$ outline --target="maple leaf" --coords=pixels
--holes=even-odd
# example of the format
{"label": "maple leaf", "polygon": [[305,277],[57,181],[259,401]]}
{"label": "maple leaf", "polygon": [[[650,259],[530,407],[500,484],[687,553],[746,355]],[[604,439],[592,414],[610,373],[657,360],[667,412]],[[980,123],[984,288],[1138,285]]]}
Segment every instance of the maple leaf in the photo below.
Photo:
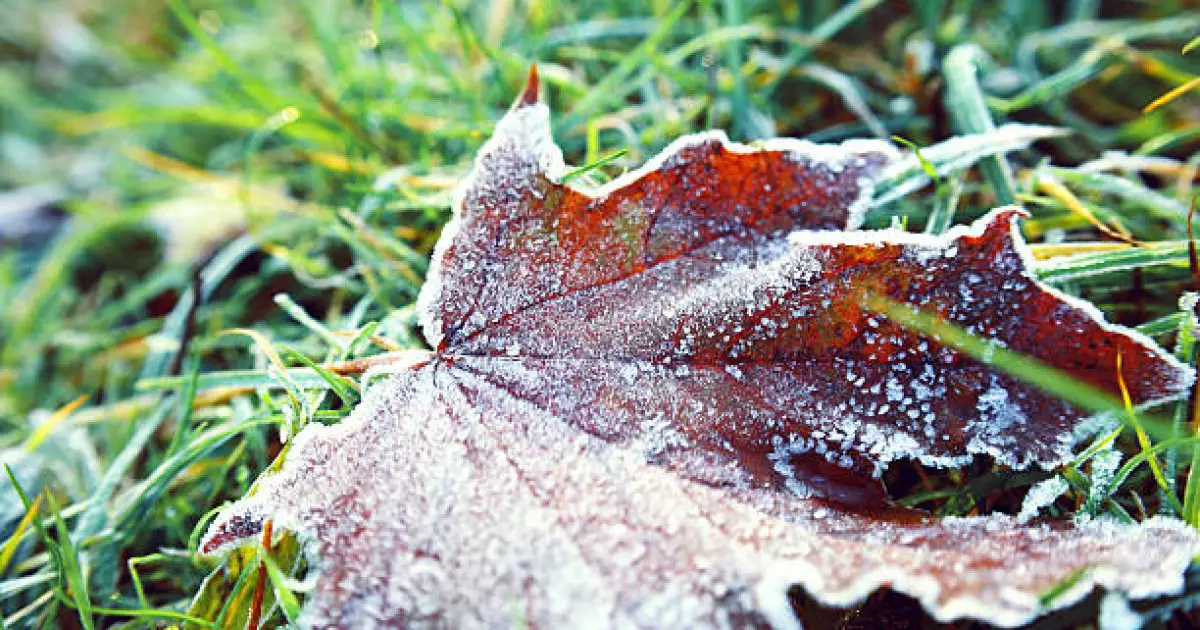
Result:
{"label": "maple leaf", "polygon": [[1143,406],[1185,395],[1193,373],[1142,336],[1104,321],[1097,309],[1040,285],[1031,274],[1014,209],[1002,209],[938,238],[892,230],[856,232],[876,176],[900,157],[885,143],[855,140],[835,147],[778,139],[753,147],[729,143],[720,133],[685,137],[645,166],[594,192],[560,184],[565,168],[534,81],[496,128],[461,187],[417,306],[431,353],[419,353],[365,393],[359,406],[338,426],[308,426],[296,438],[280,471],[263,477],[252,494],[222,511],[200,547],[210,555],[256,539],[267,521],[299,533],[317,558],[318,575],[301,620],[312,626],[798,627],[792,589],[801,588],[826,605],[852,605],[883,586],[913,596],[936,619],[972,618],[1013,626],[1078,600],[1098,585],[1138,598],[1177,591],[1199,541],[1180,521],[1156,518],[1134,527],[1103,522],[1023,524],[1008,516],[939,519],[886,507],[877,478],[886,465],[901,458],[950,467],[984,454],[1013,469],[1066,462],[1087,413],[862,307],[868,294],[911,305],[1116,394],[1118,354],[1131,398]]}

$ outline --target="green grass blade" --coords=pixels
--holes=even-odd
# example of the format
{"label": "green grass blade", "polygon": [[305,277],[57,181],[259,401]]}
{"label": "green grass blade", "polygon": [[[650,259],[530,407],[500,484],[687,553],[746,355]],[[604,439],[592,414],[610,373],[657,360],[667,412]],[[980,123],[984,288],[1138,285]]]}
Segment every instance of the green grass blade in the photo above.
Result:
{"label": "green grass blade", "polygon": [[309,369],[316,373],[342,401],[344,407],[348,409],[356,405],[360,398],[357,386],[352,383],[345,378],[318,365],[305,355],[285,346],[279,347],[287,357],[302,363]]}
{"label": "green grass blade", "polygon": [[1162,246],[1127,249],[1065,257],[1037,263],[1035,273],[1044,282],[1058,284],[1110,273],[1157,266],[1174,265],[1186,268],[1188,260],[1188,247],[1186,243],[1172,242],[1157,244]]}
{"label": "green grass blade", "polygon": [[[956,128],[962,133],[983,134],[992,133],[996,127],[988,107],[978,79],[979,66],[991,63],[991,59],[977,44],[959,44],[948,53],[943,63],[943,71],[947,85],[946,104]],[[991,185],[999,205],[1015,204],[1017,200],[1011,167],[1002,155],[995,155],[981,160],[980,168]]]}
{"label": "green grass blade", "polygon": [[71,533],[64,520],[57,502],[52,494],[46,494],[49,511],[53,518],[57,534],[57,542],[59,549],[60,570],[66,581],[71,599],[79,615],[80,622],[86,630],[92,630],[95,626],[94,616],[90,596],[90,591],[84,570],[80,563],[78,550],[72,540]]}
{"label": "green grass blade", "polygon": [[266,110],[280,110],[286,104],[268,88],[249,73],[243,70],[235,60],[223,50],[201,25],[183,3],[182,0],[167,0],[167,5],[191,37],[207,50],[222,69],[235,79],[248,96]]}

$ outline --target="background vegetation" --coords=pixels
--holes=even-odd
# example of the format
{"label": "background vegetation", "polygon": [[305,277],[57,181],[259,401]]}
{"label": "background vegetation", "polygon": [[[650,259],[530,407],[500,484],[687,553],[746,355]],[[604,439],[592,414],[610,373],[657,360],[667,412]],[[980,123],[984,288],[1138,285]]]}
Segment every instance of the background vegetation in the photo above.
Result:
{"label": "background vegetation", "polygon": [[[1034,213],[1024,225],[1050,282],[1095,301],[1116,321],[1139,326],[1192,361],[1194,314],[1178,300],[1193,285],[1185,238],[1200,158],[1200,100],[1187,94],[1200,72],[1200,51],[1184,52],[1200,31],[1198,3],[1184,0],[1063,2],[655,0],[445,0],[441,2],[202,0],[6,0],[0,10],[0,250],[0,455],[12,482],[0,490],[0,619],[5,627],[153,626],[203,617],[228,628],[244,626],[259,583],[270,580],[262,619],[279,624],[304,596],[294,542],[281,545],[265,578],[250,551],[220,567],[192,553],[212,509],[243,494],[280,453],[281,439],[308,422],[336,422],[356,400],[355,384],[310,366],[420,345],[411,309],[457,179],[538,61],[568,162],[599,165],[585,176],[600,182],[638,164],[681,133],[721,127],[743,141],[785,134],[822,141],[894,134],[922,147],[1009,121],[1044,123],[1070,131],[1007,159],[983,158],[975,168],[944,168],[938,182],[875,210],[870,223],[936,231],[1016,200]],[[1185,404],[1164,411],[1178,426],[1139,442],[1132,433],[1101,443],[1055,475],[1064,492],[1048,493],[1044,514],[1090,514],[1133,521],[1164,512],[1197,521],[1200,484],[1190,484],[1191,409]],[[892,479],[898,499],[943,513],[1019,510],[1026,487],[1048,476],[1012,475],[983,465],[961,473]],[[1198,596],[1195,591],[1138,609],[1148,621],[1179,623]],[[830,622],[853,628],[865,618],[855,611],[831,614]]]}

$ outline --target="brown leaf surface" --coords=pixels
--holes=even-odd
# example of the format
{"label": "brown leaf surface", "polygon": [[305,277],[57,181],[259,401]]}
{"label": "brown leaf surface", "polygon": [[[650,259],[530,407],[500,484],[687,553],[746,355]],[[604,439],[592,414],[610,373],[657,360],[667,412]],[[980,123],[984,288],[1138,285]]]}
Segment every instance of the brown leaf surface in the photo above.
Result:
{"label": "brown leaf surface", "polygon": [[[297,438],[281,471],[262,479],[253,495],[222,512],[201,548],[211,554],[256,534],[267,517],[308,537],[321,569],[304,617],[313,626],[594,627],[797,626],[788,590],[800,586],[824,603],[850,606],[883,585],[913,596],[938,620],[969,617],[1012,626],[1077,600],[1098,585],[1143,597],[1176,591],[1198,541],[1187,526],[1159,518],[1133,528],[1105,523],[1021,525],[1007,517],[935,519],[884,507],[877,477],[896,458],[950,467],[984,453],[1011,467],[1054,466],[1067,460],[1085,413],[861,308],[867,293],[911,304],[1115,393],[1118,352],[1135,401],[1146,404],[1184,395],[1193,375],[1145,338],[1105,322],[1096,310],[1033,281],[1013,210],[1003,210],[939,238],[889,231],[855,232],[875,174],[897,156],[881,142],[857,141],[834,147],[780,139],[752,149],[710,134],[681,139],[645,168],[590,194],[556,183],[565,170],[543,106],[524,96],[500,123],[463,184],[419,305],[431,353],[367,391],[358,409],[338,427],[308,426]],[[1039,597],[1068,578],[1077,581],[1049,603]]]}

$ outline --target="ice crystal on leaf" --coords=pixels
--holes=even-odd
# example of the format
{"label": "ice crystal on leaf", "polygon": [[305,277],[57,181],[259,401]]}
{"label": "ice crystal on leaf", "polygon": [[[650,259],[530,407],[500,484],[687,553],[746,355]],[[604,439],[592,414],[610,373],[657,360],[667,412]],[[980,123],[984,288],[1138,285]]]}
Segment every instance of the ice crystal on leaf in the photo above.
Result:
{"label": "ice crystal on leaf", "polygon": [[[549,113],[532,86],[498,125],[460,189],[418,305],[431,354],[367,390],[357,410],[338,426],[310,426],[298,435],[280,472],[263,477],[254,493],[221,513],[201,547],[209,554],[255,538],[266,518],[305,537],[320,569],[302,620],[312,626],[567,627],[798,627],[789,591],[799,586],[827,605],[851,605],[882,586],[910,594],[937,619],[970,617],[1010,626],[1077,600],[1098,585],[1138,598],[1176,591],[1198,542],[1179,522],[1157,519],[1139,525],[1022,523],[1005,516],[939,519],[885,507],[877,475],[900,457],[950,467],[983,453],[1010,467],[1051,467],[1068,461],[1073,430],[1087,414],[862,307],[867,294],[907,303],[1115,393],[1117,353],[1133,399],[1143,405],[1183,395],[1193,375],[1147,339],[1105,322],[1094,308],[1043,287],[1031,276],[1014,209],[1002,209],[941,237],[856,229],[878,173],[898,158],[888,145],[866,140],[828,147],[789,139],[743,147],[715,133],[682,138],[646,166],[597,191],[581,191],[559,182],[565,166],[549,131]],[[1039,596],[1077,574],[1084,576],[1049,603]]]}

